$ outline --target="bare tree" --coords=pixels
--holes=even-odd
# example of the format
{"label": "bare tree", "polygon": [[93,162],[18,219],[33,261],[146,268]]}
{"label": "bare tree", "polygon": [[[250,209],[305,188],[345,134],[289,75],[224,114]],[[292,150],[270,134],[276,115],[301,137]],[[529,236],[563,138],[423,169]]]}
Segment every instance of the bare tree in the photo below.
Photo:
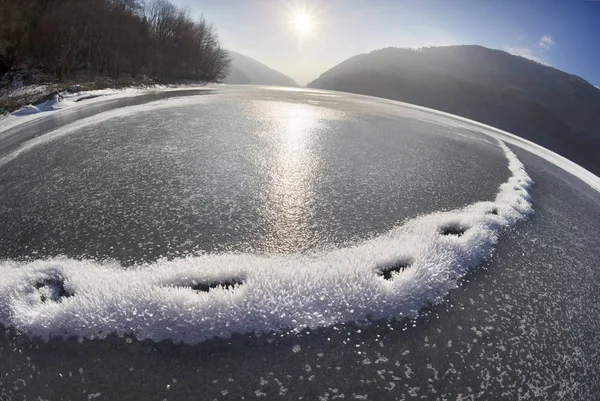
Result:
{"label": "bare tree", "polygon": [[17,60],[19,50],[26,39],[28,34],[27,17],[27,8],[26,3],[16,3],[10,0],[0,0],[0,74],[4,73],[10,70]]}
{"label": "bare tree", "polygon": [[[220,46],[215,28],[202,18],[195,23],[187,9],[178,7],[166,0],[64,0],[0,0],[0,74],[7,72],[20,60],[29,59],[40,65],[61,80],[77,72],[84,72],[90,77],[101,74],[117,77],[124,73],[133,75],[149,69],[156,78],[168,80],[186,78],[216,80],[222,79],[230,63]],[[28,41],[29,37],[37,39]]]}

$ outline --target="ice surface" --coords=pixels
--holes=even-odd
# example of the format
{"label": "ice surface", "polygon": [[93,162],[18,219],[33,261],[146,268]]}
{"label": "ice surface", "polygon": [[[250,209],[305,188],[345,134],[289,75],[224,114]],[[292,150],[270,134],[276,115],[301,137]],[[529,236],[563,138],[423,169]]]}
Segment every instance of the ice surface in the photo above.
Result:
{"label": "ice surface", "polygon": [[[235,333],[299,330],[308,327],[326,326],[345,321],[363,321],[369,318],[414,316],[427,302],[438,303],[447,292],[458,285],[458,279],[471,269],[481,266],[491,255],[501,233],[533,212],[528,190],[532,182],[518,159],[504,143],[498,142],[506,156],[512,176],[501,187],[494,202],[479,202],[461,209],[421,216],[381,236],[348,248],[307,254],[264,256],[248,254],[211,254],[155,263],[126,269],[116,264],[66,259],[56,259],[30,262],[0,261],[0,323],[46,339],[54,336],[100,338],[112,333],[156,340],[169,339],[191,343],[199,342],[216,336],[227,337]],[[400,263],[403,269],[392,269]]]}
{"label": "ice surface", "polygon": [[357,100],[370,104],[375,99],[380,103],[380,107],[386,105],[396,109],[400,104],[406,109],[411,109],[415,110],[415,118],[434,123],[440,124],[446,127],[459,127],[478,132],[504,142],[515,145],[536,155],[552,163],[581,180],[600,193],[600,178],[584,168],[562,156],[537,144],[500,129],[469,119],[444,112],[424,107],[406,103],[385,99],[372,98],[367,96],[356,96]]}
{"label": "ice surface", "polygon": [[[186,98],[175,98],[171,99],[154,101],[139,105],[119,108],[107,111],[88,117],[80,119],[65,126],[26,141],[19,146],[0,158],[0,166],[3,165],[35,147],[43,144],[71,134],[75,134],[85,127],[102,123],[104,121],[111,118],[119,118],[131,116],[133,114],[141,112],[154,110],[158,111],[167,106],[171,107],[188,105],[190,101]],[[132,92],[124,92],[111,98],[117,99],[123,97],[132,96],[136,96],[143,92],[130,91]],[[53,109],[54,111],[69,108],[67,107]],[[5,128],[0,127],[0,136]],[[73,102],[68,102],[72,104],[80,104]],[[93,99],[88,102],[92,102],[97,99]],[[57,104],[66,103],[64,101]],[[37,106],[29,106],[34,108]]]}
{"label": "ice surface", "polygon": [[[351,96],[355,103],[364,103],[371,106],[376,105],[380,108],[387,104],[396,110],[400,104],[405,110],[412,109],[416,112],[415,118],[449,126],[456,126],[465,127],[471,130],[478,127],[483,134],[494,137],[504,142],[516,145],[553,163],[586,183],[596,190],[600,192],[600,178],[577,164],[537,144],[502,130],[471,120],[440,111],[397,101],[361,95],[354,95],[344,94],[345,99]],[[170,88],[159,85],[146,88],[104,89],[105,90],[90,91],[67,95],[67,102],[60,107],[50,109],[51,114],[67,109],[83,107],[102,101],[142,95],[149,92],[187,89],[196,90],[202,87],[186,86]],[[29,105],[4,118],[0,119],[0,137],[3,132],[21,125],[44,117],[50,113],[41,113],[38,107]],[[336,97],[340,96],[338,92],[301,88],[269,87],[261,90],[299,92],[306,92],[315,96]],[[91,97],[95,98],[81,102],[76,101],[80,98]],[[133,112],[133,107],[123,108]],[[157,102],[152,102],[147,105],[153,108],[152,104]]]}

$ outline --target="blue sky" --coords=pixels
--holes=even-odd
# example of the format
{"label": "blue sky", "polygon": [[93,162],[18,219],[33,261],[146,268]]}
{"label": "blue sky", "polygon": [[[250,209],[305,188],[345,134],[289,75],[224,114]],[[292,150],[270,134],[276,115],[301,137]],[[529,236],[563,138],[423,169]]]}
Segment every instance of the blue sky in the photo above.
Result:
{"label": "blue sky", "polygon": [[[363,0],[170,0],[176,4],[188,7],[193,16],[203,16],[214,23],[224,46],[254,58],[290,76],[302,85],[316,78],[329,68],[354,55],[389,46],[413,47],[465,44],[476,44],[524,56],[579,76],[600,87],[600,1],[579,2],[533,1],[515,1],[456,0],[440,1]],[[293,29],[292,15],[297,9],[306,10],[314,22],[308,34]]]}

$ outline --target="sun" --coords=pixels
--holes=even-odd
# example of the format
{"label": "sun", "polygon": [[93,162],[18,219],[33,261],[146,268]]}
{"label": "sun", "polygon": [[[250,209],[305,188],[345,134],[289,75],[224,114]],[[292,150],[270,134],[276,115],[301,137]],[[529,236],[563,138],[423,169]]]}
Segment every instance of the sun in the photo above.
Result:
{"label": "sun", "polygon": [[292,21],[293,27],[296,32],[300,34],[306,34],[310,33],[313,27],[313,20],[312,16],[308,13],[304,11],[297,11],[293,13]]}
{"label": "sun", "polygon": [[285,14],[283,20],[287,27],[288,32],[295,36],[298,42],[299,46],[301,46],[308,41],[318,36],[321,26],[321,13],[314,6],[313,2],[309,3],[308,0],[283,0]]}

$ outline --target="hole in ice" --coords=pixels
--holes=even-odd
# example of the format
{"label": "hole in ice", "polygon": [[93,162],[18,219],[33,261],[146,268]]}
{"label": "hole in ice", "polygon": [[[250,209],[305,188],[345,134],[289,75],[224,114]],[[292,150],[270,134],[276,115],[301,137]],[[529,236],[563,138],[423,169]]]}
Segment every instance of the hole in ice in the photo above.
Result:
{"label": "hole in ice", "polygon": [[53,278],[36,282],[34,285],[39,292],[41,301],[44,302],[50,301],[55,302],[60,302],[62,298],[66,298],[70,297],[74,295],[74,293],[66,290],[64,285],[64,281],[61,277],[57,279]]}
{"label": "hole in ice", "polygon": [[487,211],[487,214],[498,215],[498,208],[495,207]]}
{"label": "hole in ice", "polygon": [[456,224],[449,224],[440,228],[440,234],[445,236],[452,235],[460,237],[461,236],[466,232],[467,228],[460,226],[462,225]]}
{"label": "hole in ice", "polygon": [[197,292],[208,292],[214,289],[222,289],[227,290],[234,289],[240,286],[244,283],[244,279],[238,278],[230,278],[226,279],[217,280],[209,281],[198,281],[194,280],[189,284],[185,285],[181,285],[181,287],[189,288]]}
{"label": "hole in ice", "polygon": [[392,280],[394,275],[403,271],[410,267],[412,264],[412,260],[401,260],[394,263],[388,265],[382,266],[377,269],[377,273],[385,279],[388,280]]}

